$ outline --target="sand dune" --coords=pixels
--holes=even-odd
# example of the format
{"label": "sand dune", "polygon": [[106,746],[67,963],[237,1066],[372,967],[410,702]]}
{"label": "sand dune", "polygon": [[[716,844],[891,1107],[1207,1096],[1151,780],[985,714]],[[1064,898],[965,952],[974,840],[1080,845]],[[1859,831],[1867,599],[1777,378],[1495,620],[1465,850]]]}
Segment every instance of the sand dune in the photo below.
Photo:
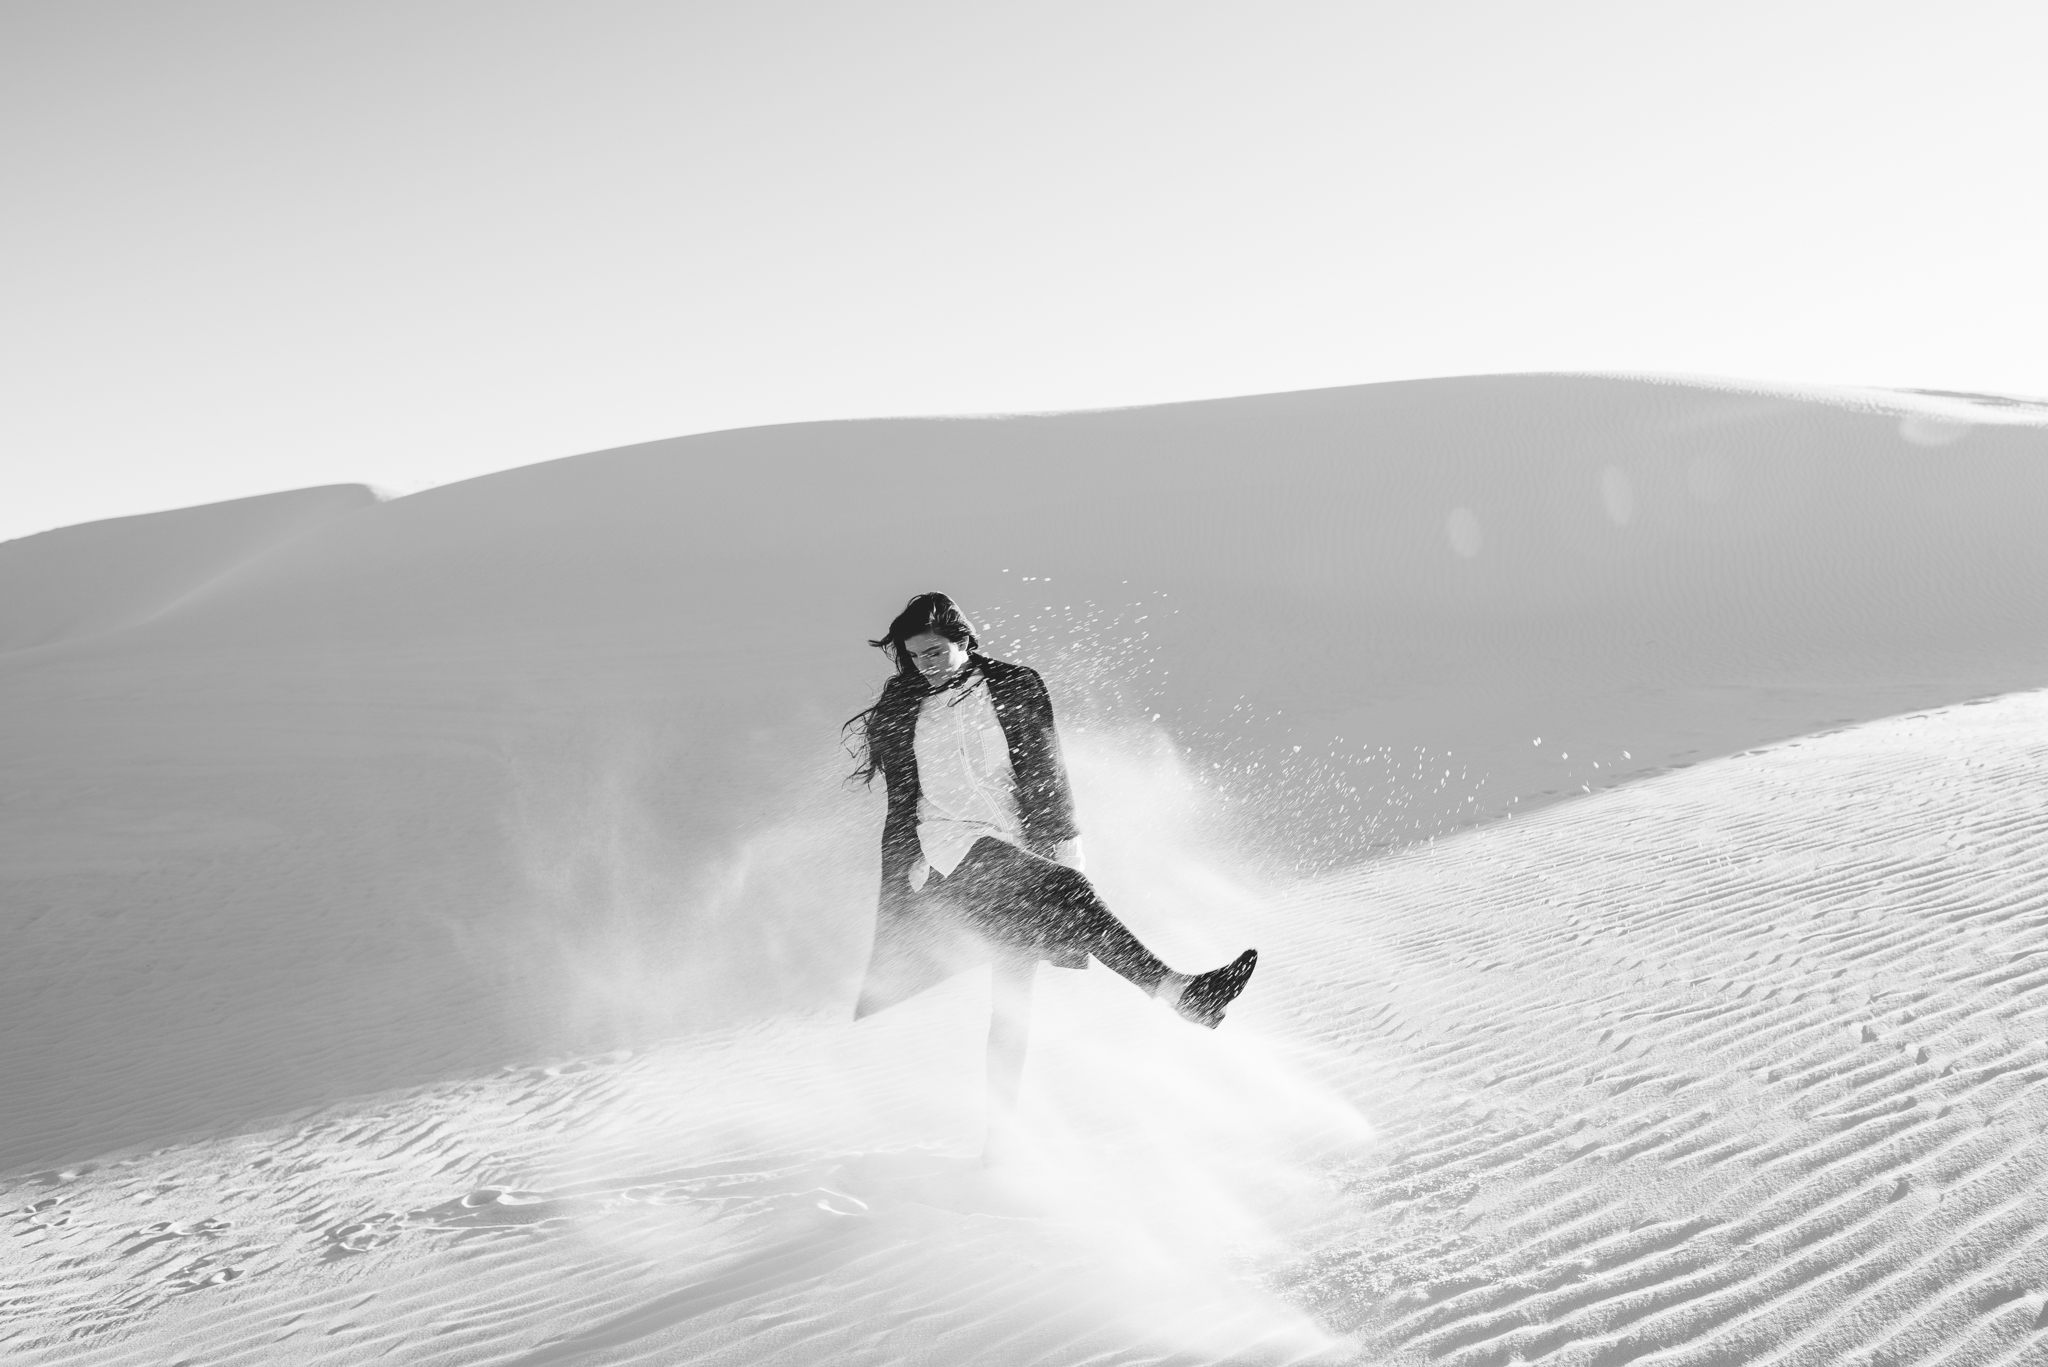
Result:
{"label": "sand dune", "polygon": [[352,485],[305,489],[167,512],[84,524],[0,543],[0,581],[7,589],[0,601],[0,651],[20,650],[137,624],[204,590],[214,580],[324,520],[375,505],[376,498],[366,486]]}
{"label": "sand dune", "polygon": [[351,1360],[568,1362],[943,1361],[2032,1361],[2048,1319],[2044,1120],[2048,805],[2024,782],[2047,758],[2048,694],[1892,721],[1710,762],[1230,909],[1255,919],[1275,965],[1219,1035],[1201,1040],[1091,974],[1054,978],[1028,1103],[1042,1133],[1039,1166],[1004,1181],[971,1170],[974,984],[965,980],[859,1033],[822,1018],[707,1036],[555,1068],[526,1067],[327,1109],[284,1126],[19,1180],[9,1188],[14,1341],[29,1360],[96,1362]]}
{"label": "sand dune", "polygon": [[[1960,396],[1804,395],[1635,379],[1532,376],[1380,386],[1105,413],[761,428],[577,457],[386,502],[331,489],[74,529],[0,546],[0,865],[10,938],[0,1012],[6,1350],[32,1361],[1309,1361],[2027,1361],[2048,1318],[2033,1173],[2041,1161],[2037,749],[2048,674],[2048,435],[2032,407]],[[844,1021],[871,914],[875,797],[844,790],[835,726],[872,694],[880,662],[862,643],[911,592],[942,585],[983,615],[995,650],[1044,668],[1067,719],[1092,870],[1120,910],[1171,957],[1192,963],[1254,935],[1266,966],[1223,1032],[1190,1032],[1096,972],[1048,979],[1027,1090],[1034,1160],[994,1178],[975,1169],[978,983],[969,977],[852,1030]]]}

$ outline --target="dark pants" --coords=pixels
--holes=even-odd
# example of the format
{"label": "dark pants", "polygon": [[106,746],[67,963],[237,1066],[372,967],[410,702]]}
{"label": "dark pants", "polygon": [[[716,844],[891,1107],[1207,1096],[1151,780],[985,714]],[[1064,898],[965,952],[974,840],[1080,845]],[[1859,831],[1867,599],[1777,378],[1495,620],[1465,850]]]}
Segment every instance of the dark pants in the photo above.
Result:
{"label": "dark pants", "polygon": [[1167,969],[1109,910],[1084,874],[999,840],[985,837],[977,841],[951,875],[930,874],[925,890],[984,938],[998,945],[1080,967],[1090,955],[1149,994],[1157,988]]}

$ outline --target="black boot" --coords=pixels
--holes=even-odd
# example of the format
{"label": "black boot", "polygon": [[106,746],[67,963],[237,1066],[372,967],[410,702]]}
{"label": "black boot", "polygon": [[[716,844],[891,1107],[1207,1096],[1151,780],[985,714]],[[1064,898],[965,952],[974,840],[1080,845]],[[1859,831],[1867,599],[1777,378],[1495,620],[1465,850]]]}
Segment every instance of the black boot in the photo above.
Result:
{"label": "black boot", "polygon": [[1213,1029],[1220,1023],[1229,1004],[1239,995],[1255,969],[1257,961],[1257,949],[1247,949],[1228,965],[1196,976],[1188,983],[1175,1006],[1177,1012],[1191,1022]]}

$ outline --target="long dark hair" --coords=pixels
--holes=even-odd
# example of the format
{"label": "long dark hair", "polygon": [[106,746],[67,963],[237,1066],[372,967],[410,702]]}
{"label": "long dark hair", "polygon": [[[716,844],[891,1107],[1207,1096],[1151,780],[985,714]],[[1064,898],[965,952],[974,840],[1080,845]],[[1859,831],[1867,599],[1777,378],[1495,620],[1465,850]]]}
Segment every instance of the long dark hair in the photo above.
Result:
{"label": "long dark hair", "polygon": [[979,651],[979,641],[973,625],[948,594],[934,591],[914,596],[891,622],[883,636],[868,643],[884,651],[896,669],[877,702],[846,721],[841,733],[858,765],[851,777],[869,785],[879,769],[869,733],[871,723],[892,689],[910,689],[921,694],[926,687],[906,644],[913,637],[929,633],[963,645],[971,652]]}

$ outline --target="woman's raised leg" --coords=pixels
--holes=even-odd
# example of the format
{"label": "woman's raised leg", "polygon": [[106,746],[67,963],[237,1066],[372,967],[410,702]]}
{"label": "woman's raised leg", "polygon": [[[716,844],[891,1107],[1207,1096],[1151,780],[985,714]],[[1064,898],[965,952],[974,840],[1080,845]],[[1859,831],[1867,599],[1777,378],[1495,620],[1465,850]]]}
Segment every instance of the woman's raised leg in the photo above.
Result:
{"label": "woman's raised leg", "polygon": [[1162,998],[1186,1019],[1214,1028],[1256,966],[1256,953],[1250,950],[1225,967],[1197,975],[1174,974],[1114,915],[1084,874],[1003,842],[984,837],[946,882],[949,895],[980,925],[991,940],[1020,952],[1079,951],[1098,960],[1147,994]]}

